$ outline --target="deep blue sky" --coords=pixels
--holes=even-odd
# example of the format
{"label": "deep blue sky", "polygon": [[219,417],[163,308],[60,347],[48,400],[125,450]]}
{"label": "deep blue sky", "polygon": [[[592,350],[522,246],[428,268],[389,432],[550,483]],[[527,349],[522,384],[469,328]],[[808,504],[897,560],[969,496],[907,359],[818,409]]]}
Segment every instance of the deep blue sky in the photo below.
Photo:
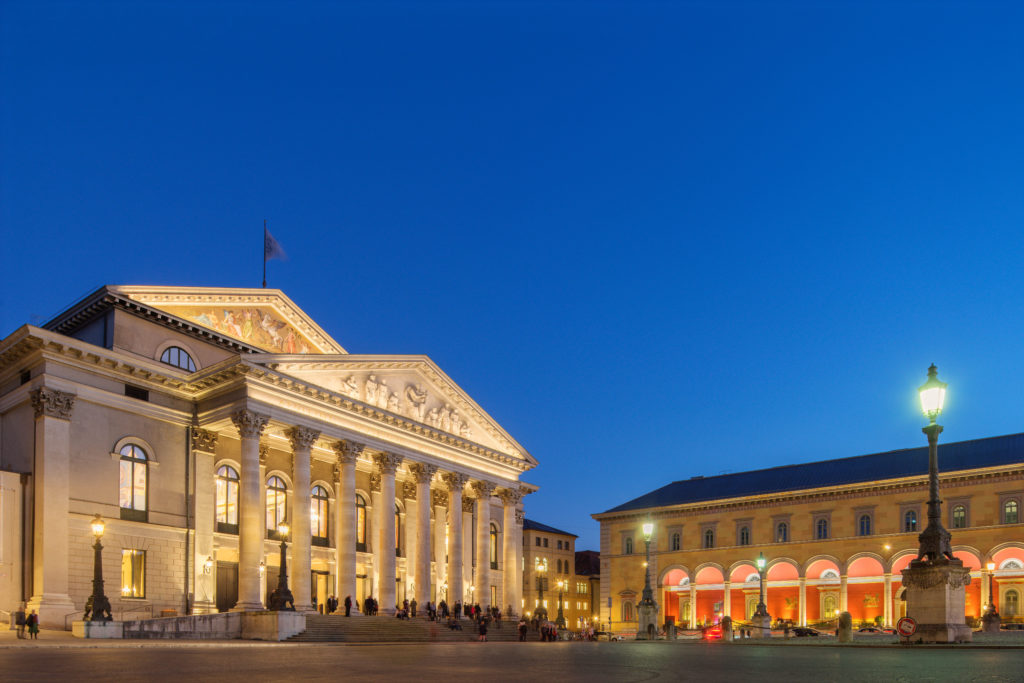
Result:
{"label": "deep blue sky", "polygon": [[1021,3],[677,2],[60,3],[7,1],[0,6],[0,220],[4,256],[0,336],[27,322],[39,323],[101,284],[259,286],[263,218],[291,257],[269,265],[269,285],[281,288],[352,353],[427,353],[542,463],[524,478],[543,487],[526,501],[529,517],[580,534],[579,548],[598,546],[597,524],[588,517],[675,479],[923,445],[915,391],[932,361],[951,386],[943,439],[959,440],[1021,431],[1022,295],[1024,288],[1024,10]]}

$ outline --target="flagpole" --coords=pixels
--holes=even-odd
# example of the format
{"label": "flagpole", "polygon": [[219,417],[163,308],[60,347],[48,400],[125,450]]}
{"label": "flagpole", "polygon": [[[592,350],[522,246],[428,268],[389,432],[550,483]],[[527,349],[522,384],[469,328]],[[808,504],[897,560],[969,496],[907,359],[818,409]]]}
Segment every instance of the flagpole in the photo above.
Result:
{"label": "flagpole", "polygon": [[266,280],[266,236],[267,228],[266,223],[268,222],[264,218],[264,228],[263,251],[263,274],[262,287],[266,288],[267,285]]}

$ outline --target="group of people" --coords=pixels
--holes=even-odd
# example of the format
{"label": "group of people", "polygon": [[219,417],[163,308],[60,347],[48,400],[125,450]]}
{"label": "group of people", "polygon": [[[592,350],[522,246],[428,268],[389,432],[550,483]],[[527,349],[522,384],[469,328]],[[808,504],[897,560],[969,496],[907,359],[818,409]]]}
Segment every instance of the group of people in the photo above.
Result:
{"label": "group of people", "polygon": [[[332,594],[326,601],[326,613],[331,614],[337,611],[339,607],[339,600]],[[346,596],[344,603],[345,613],[346,618],[350,616],[351,610],[353,604],[351,596]]]}
{"label": "group of people", "polygon": [[37,613],[34,609],[26,614],[26,607],[23,602],[15,613],[15,624],[17,628],[17,637],[20,639],[26,639],[26,629],[29,639],[37,639],[39,631],[39,622]]}

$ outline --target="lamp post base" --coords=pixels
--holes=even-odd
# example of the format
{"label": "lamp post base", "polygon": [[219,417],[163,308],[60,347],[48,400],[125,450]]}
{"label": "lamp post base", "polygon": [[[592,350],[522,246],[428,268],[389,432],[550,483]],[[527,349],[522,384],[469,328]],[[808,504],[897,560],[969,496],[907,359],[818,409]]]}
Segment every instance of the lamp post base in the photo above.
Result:
{"label": "lamp post base", "polygon": [[982,618],[982,631],[988,633],[998,633],[1000,630],[1001,622],[1001,618],[999,614],[990,610],[985,613]]}
{"label": "lamp post base", "polygon": [[906,588],[907,615],[917,621],[917,631],[909,640],[921,643],[957,643],[972,642],[972,632],[965,622],[965,587],[971,583],[970,572],[960,560],[943,558],[936,561],[914,560],[903,572],[903,584]]}
{"label": "lamp post base", "polygon": [[763,615],[755,615],[751,617],[752,628],[750,638],[771,638],[771,616],[767,614]]}
{"label": "lamp post base", "polygon": [[654,603],[646,604],[642,601],[637,607],[638,619],[638,631],[636,637],[637,640],[656,640],[658,631],[657,626],[658,606]]}

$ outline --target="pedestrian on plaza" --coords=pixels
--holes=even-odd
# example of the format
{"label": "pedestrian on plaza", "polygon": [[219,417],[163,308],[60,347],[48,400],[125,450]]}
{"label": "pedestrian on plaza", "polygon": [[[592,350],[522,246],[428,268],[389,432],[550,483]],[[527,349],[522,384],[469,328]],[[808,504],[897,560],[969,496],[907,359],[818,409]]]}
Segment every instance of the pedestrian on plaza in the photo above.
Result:
{"label": "pedestrian on plaza", "polygon": [[26,621],[25,603],[21,602],[18,609],[15,613],[15,621],[17,628],[17,639],[25,639]]}
{"label": "pedestrian on plaza", "polygon": [[479,617],[479,637],[478,642],[487,642],[487,619],[483,617]]}
{"label": "pedestrian on plaza", "polygon": [[39,631],[38,615],[37,615],[35,610],[32,610],[26,619],[26,624],[28,628],[28,632],[32,640],[37,639]]}
{"label": "pedestrian on plaza", "polygon": [[411,613],[411,617],[415,618],[417,614],[417,609],[418,603],[414,597],[410,603]]}
{"label": "pedestrian on plaza", "polygon": [[462,607],[461,603],[457,601],[454,606],[453,610],[453,614],[456,620],[460,619]]}
{"label": "pedestrian on plaza", "polygon": [[352,605],[351,595],[347,595],[344,602],[345,610],[345,616],[349,618],[350,614]]}
{"label": "pedestrian on plaza", "polygon": [[527,631],[527,624],[524,618],[521,618],[518,625],[519,641],[524,642],[526,641]]}

